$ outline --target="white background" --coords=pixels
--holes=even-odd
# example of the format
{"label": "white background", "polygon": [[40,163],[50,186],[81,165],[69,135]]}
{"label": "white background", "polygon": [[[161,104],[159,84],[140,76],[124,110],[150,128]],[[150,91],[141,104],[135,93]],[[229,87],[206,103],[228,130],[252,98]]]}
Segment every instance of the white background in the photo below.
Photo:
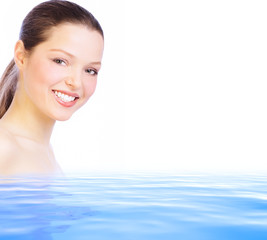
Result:
{"label": "white background", "polygon": [[[181,1],[169,0],[79,0],[75,1],[91,11],[100,22],[105,32],[105,52],[97,90],[95,94],[84,108],[78,111],[69,121],[57,123],[53,134],[52,141],[57,158],[64,171],[69,173],[99,171],[207,171],[211,172],[224,171],[267,171],[266,147],[267,143],[266,80],[267,47],[267,1],[207,0],[200,1],[192,0]],[[41,1],[27,0],[23,1],[7,1],[1,3],[0,14],[1,37],[0,42],[0,67],[1,73],[12,57],[14,45],[17,39],[21,23],[27,12]]]}

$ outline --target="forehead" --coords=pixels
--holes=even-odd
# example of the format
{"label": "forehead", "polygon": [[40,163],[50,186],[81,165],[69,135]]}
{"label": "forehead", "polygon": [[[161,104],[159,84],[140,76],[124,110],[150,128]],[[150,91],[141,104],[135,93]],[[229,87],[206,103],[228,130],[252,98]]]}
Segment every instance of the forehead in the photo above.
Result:
{"label": "forehead", "polygon": [[86,26],[78,24],[61,24],[61,25],[54,27],[49,31],[47,40],[37,46],[42,50],[57,49],[61,49],[66,51],[77,57],[81,57],[86,59],[89,58],[96,58],[93,60],[101,60],[103,52],[104,45],[104,41],[102,35],[98,32],[94,30],[90,29]]}

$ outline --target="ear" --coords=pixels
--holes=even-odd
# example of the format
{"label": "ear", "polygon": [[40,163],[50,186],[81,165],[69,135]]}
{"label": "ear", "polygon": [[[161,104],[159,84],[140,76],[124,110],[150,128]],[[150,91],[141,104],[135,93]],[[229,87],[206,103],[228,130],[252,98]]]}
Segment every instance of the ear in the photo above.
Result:
{"label": "ear", "polygon": [[26,51],[24,45],[24,43],[20,40],[18,41],[17,41],[15,46],[14,53],[14,60],[18,68],[20,69],[24,66],[26,57]]}

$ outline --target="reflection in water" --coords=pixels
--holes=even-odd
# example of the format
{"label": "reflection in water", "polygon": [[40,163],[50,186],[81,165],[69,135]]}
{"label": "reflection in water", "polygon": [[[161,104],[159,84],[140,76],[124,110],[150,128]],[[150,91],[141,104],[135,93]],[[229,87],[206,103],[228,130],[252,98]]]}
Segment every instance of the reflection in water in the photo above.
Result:
{"label": "reflection in water", "polygon": [[258,175],[249,175],[236,177],[228,175],[221,176],[189,175],[128,175],[126,176],[115,176],[75,177],[52,179],[25,178],[17,179],[2,179],[0,186],[0,239],[73,239],[84,240],[93,239],[154,240],[160,239],[164,240],[189,239],[205,240],[214,239],[218,240],[223,239],[266,239],[267,235],[267,177]]}
{"label": "reflection in water", "polygon": [[65,232],[72,223],[72,222],[82,218],[84,216],[88,216],[92,215],[90,208],[85,207],[62,205],[55,200],[59,198],[71,199],[73,194],[68,194],[63,191],[57,191],[56,188],[61,188],[61,181],[53,182],[49,183],[49,179],[27,179],[2,179],[0,186],[0,205],[2,206],[0,212],[0,237],[5,236],[5,239],[46,239],[44,240],[54,239],[51,234]]}

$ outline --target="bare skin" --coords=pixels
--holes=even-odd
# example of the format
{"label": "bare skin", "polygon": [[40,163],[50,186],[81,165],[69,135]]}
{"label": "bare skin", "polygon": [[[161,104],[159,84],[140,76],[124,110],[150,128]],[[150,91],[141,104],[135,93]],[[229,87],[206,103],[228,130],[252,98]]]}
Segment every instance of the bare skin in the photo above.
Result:
{"label": "bare skin", "polygon": [[[83,25],[69,24],[63,24],[51,30],[50,37],[44,42],[40,44],[29,54],[24,47],[23,42],[18,41],[15,47],[14,55],[14,59],[19,70],[18,86],[12,104],[0,121],[0,176],[29,175],[54,175],[63,174],[55,159],[50,142],[51,135],[56,121],[64,121],[70,118],[72,114],[87,102],[95,90],[97,81],[97,73],[100,69],[103,51],[103,37],[97,32],[89,29]],[[56,96],[56,91],[66,93],[77,96],[74,104],[65,103]]]}
{"label": "bare skin", "polygon": [[9,132],[1,126],[0,135],[1,133],[0,142],[1,145],[0,150],[3,158],[0,162],[1,162],[1,176],[10,176],[33,175],[61,175],[63,174],[61,169],[57,163],[51,146],[48,146],[22,136],[17,136],[13,133]]}

